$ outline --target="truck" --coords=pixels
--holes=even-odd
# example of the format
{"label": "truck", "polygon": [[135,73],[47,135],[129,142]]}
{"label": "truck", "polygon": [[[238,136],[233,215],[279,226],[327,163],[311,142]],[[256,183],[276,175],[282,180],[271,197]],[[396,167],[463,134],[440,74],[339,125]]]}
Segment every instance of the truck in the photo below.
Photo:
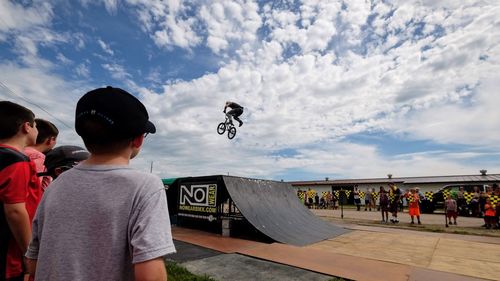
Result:
{"label": "truck", "polygon": [[[454,194],[458,193],[460,187],[463,187],[465,193],[474,193],[474,187],[478,187],[478,191],[481,192],[487,191],[486,190],[487,185],[473,184],[453,184],[444,186],[437,191],[432,194],[432,200],[428,200],[431,198],[428,198],[422,202],[422,213],[433,213],[437,210],[444,210],[444,203],[446,199],[444,193]],[[463,216],[472,216],[472,211],[466,203],[466,206],[459,206],[459,214]]]}

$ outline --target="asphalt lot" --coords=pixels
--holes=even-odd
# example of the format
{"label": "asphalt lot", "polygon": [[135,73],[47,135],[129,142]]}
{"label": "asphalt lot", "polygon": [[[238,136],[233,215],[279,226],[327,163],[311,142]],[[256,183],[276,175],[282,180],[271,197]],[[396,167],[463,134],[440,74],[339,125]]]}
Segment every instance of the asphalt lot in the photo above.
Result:
{"label": "asphalt lot", "polygon": [[323,281],[330,280],[332,277],[328,275],[318,273],[295,267],[272,262],[234,253],[229,254],[198,246],[190,243],[174,240],[177,249],[177,253],[167,256],[165,259],[176,262],[190,271],[198,275],[207,275],[219,281],[228,280],[238,281],[257,280],[273,280],[277,281],[281,280],[304,281]]}

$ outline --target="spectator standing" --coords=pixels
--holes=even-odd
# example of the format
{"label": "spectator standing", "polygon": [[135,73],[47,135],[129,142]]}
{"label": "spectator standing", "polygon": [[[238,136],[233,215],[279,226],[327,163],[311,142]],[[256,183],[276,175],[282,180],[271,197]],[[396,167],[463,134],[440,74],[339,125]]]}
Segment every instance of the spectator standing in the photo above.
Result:
{"label": "spectator standing", "polygon": [[456,199],[457,207],[457,213],[460,213],[460,215],[467,215],[467,209],[466,211],[467,202],[465,196],[465,194],[464,187],[460,185],[459,190],[457,193],[457,201]]}
{"label": "spectator standing", "polygon": [[39,197],[35,192],[39,190],[39,184],[34,165],[22,151],[27,147],[35,144],[38,132],[36,126],[35,117],[32,111],[20,105],[7,101],[0,101],[0,228],[0,280],[22,281],[24,276],[23,265],[23,254],[26,250],[31,236],[31,213],[28,209],[32,210],[36,200],[33,196]]}
{"label": "spectator standing", "polygon": [[359,191],[357,185],[354,188],[353,195],[355,206],[356,204],[357,211],[360,211],[361,203]]}
{"label": "spectator standing", "polygon": [[451,194],[449,194],[445,202],[445,210],[446,216],[448,220],[448,224],[452,225],[451,218],[453,218],[453,224],[456,225],[457,223],[457,217],[458,205],[456,201],[452,198]]}
{"label": "spectator standing", "polygon": [[480,191],[479,203],[480,215],[484,216],[485,214],[485,208],[486,200],[489,196],[485,189]]}
{"label": "spectator standing", "polygon": [[333,193],[330,191],[328,191],[327,194],[326,199],[327,197],[327,208],[331,208],[334,209]]}
{"label": "spectator standing", "polygon": [[389,198],[387,193],[383,186],[380,186],[379,195],[379,206],[381,211],[382,217],[382,223],[388,223],[388,218],[389,202]]}
{"label": "spectator standing", "polygon": [[312,208],[314,204],[314,197],[316,193],[313,189],[312,191],[311,188],[308,188],[307,195],[307,200],[309,209],[310,208]]}
{"label": "spectator standing", "polygon": [[332,205],[334,210],[338,209],[337,208],[337,205],[336,204],[338,200],[338,198],[334,192],[332,192]]}
{"label": "spectator standing", "polygon": [[489,229],[495,226],[495,216],[496,216],[495,212],[495,208],[491,203],[491,202],[490,198],[486,198],[484,208],[484,220],[486,227],[486,229]]}
{"label": "spectator standing", "polygon": [[391,222],[394,223],[398,223],[399,221],[398,217],[397,217],[399,205],[401,201],[402,194],[400,189],[393,183],[389,183],[389,192],[390,206],[390,210],[392,214]]}
{"label": "spectator standing", "polygon": [[479,208],[480,194],[479,188],[478,186],[474,186],[473,194],[470,205],[471,207],[472,216],[476,217],[480,216],[480,206]]}
{"label": "spectator standing", "polygon": [[134,170],[129,167],[130,160],[138,155],[143,144],[145,136],[157,132],[150,120],[146,109],[140,101],[122,89],[108,87],[90,91],[79,100],[76,107],[75,128],[91,154],[89,159],[59,176],[46,191],[40,204],[33,222],[33,234],[26,256],[28,260],[28,270],[38,280],[167,280],[163,256],[175,251],[171,233],[166,194],[161,180],[155,175]]}
{"label": "spectator standing", "polygon": [[406,196],[408,203],[409,209],[409,213],[411,220],[410,224],[414,224],[414,217],[418,218],[417,219],[418,224],[421,224],[420,217],[420,207],[419,209],[420,197],[418,193],[417,193],[415,189],[411,188],[409,194],[408,192]]}
{"label": "spectator standing", "polygon": [[376,199],[377,195],[375,191],[375,188],[372,188],[370,193],[371,193],[370,201],[370,205],[375,211],[376,207]]}
{"label": "spectator standing", "polygon": [[367,207],[369,211],[371,211],[372,205],[373,197],[372,193],[371,188],[367,188],[367,192],[365,194],[365,199],[364,197],[365,203],[365,211],[367,211]]}
{"label": "spectator standing", "polygon": [[[35,145],[26,147],[24,150],[25,154],[35,163],[37,173],[42,173],[46,172],[46,168],[44,164],[45,158],[45,154],[49,151],[55,146],[57,141],[57,137],[59,132],[56,126],[50,122],[46,120],[37,118],[35,121],[37,125],[38,133]],[[51,178],[47,176],[40,176],[39,179],[43,191],[51,181]]]}
{"label": "spectator standing", "polygon": [[496,224],[495,229],[500,229],[500,201],[498,202],[497,202],[495,210],[495,218]]}

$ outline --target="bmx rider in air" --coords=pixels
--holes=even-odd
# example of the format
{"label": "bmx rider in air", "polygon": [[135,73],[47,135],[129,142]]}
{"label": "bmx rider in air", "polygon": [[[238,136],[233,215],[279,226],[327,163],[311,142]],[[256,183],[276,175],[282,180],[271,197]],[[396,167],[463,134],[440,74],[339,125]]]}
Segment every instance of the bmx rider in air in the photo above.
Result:
{"label": "bmx rider in air", "polygon": [[[228,101],[226,101],[225,106],[223,111],[228,117],[231,124],[232,124],[232,118],[233,118],[239,122],[239,126],[240,128],[243,124],[242,120],[239,119],[239,116],[243,113],[244,109],[243,107],[238,104],[234,102]],[[230,110],[226,113],[226,111],[229,106]]]}

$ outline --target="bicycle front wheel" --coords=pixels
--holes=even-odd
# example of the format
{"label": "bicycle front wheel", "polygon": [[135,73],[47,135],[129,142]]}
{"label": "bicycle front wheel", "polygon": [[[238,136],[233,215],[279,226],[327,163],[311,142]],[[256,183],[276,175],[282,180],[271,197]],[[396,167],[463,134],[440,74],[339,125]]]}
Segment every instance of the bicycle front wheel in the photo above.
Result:
{"label": "bicycle front wheel", "polygon": [[226,132],[226,127],[225,123],[220,123],[217,128],[217,133],[221,135],[224,134],[225,130]]}
{"label": "bicycle front wheel", "polygon": [[236,128],[234,127],[229,127],[228,132],[228,137],[229,139],[233,139],[235,137],[236,133]]}

